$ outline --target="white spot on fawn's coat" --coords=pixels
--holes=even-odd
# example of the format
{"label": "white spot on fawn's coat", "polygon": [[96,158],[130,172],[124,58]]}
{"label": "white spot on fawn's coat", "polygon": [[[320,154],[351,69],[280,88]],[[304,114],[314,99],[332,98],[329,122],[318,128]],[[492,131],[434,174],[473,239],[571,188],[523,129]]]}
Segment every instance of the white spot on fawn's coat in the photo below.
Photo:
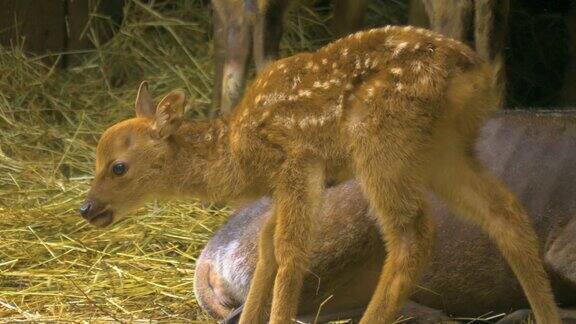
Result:
{"label": "white spot on fawn's coat", "polygon": [[398,44],[394,50],[392,56],[397,56],[405,49],[408,44],[407,42],[402,42]]}
{"label": "white spot on fawn's coat", "polygon": [[423,64],[423,63],[419,61],[416,61],[412,63],[413,68],[414,72],[420,72],[422,70]]}
{"label": "white spot on fawn's coat", "polygon": [[369,87],[367,90],[367,94],[368,98],[370,98],[374,96],[374,89],[373,87]]}
{"label": "white spot on fawn's coat", "polygon": [[391,68],[390,70],[392,74],[396,75],[397,76],[401,76],[403,72],[404,71],[400,68]]}
{"label": "white spot on fawn's coat", "polygon": [[312,94],[313,93],[309,90],[300,90],[298,93],[299,96],[302,97],[310,97]]}

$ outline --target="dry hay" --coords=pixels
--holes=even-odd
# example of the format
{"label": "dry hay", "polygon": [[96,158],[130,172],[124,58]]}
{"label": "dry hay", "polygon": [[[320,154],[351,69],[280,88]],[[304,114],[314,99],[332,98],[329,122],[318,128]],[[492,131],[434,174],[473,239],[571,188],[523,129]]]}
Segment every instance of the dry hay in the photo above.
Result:
{"label": "dry hay", "polygon": [[[18,46],[0,49],[0,316],[4,321],[89,321],[95,319],[121,321],[148,319],[183,321],[187,319],[208,320],[198,308],[192,293],[195,257],[216,228],[225,218],[229,211],[203,207],[192,201],[149,206],[139,211],[137,215],[109,229],[96,229],[86,224],[78,215],[77,209],[87,190],[93,167],[94,145],[105,126],[132,115],[134,90],[140,79],[150,79],[157,95],[177,86],[187,86],[193,106],[204,107],[209,103],[211,61],[203,53],[210,52],[207,11],[201,4],[189,2],[170,7],[159,5],[148,7],[132,1],[126,8],[126,18],[117,36],[111,42],[77,58],[81,61],[75,68],[62,71],[43,65],[39,59],[25,56]],[[88,28],[87,33],[97,42],[98,37],[96,28]]]}
{"label": "dry hay", "polygon": [[[148,6],[133,0],[127,2],[123,21],[116,36],[104,45],[99,40],[98,29],[110,23],[108,19],[95,14],[85,31],[96,46],[95,50],[73,54],[76,66],[63,71],[43,64],[41,59],[25,55],[18,44],[0,51],[0,321],[60,322],[161,320],[170,321],[209,321],[198,306],[192,293],[195,258],[214,231],[227,217],[229,210],[203,206],[195,201],[151,204],[111,228],[99,229],[90,226],[79,217],[77,210],[86,193],[93,170],[94,148],[100,133],[109,125],[133,114],[133,101],[138,83],[143,79],[149,79],[153,93],[159,96],[173,88],[184,87],[190,95],[189,116],[200,117],[207,115],[213,78],[213,60],[211,13],[206,1],[160,1]],[[283,46],[285,54],[313,48],[325,42],[329,35],[325,27],[326,7],[316,11],[303,7],[291,13]],[[387,13],[380,4],[372,11]],[[405,3],[387,1],[399,9]]]}

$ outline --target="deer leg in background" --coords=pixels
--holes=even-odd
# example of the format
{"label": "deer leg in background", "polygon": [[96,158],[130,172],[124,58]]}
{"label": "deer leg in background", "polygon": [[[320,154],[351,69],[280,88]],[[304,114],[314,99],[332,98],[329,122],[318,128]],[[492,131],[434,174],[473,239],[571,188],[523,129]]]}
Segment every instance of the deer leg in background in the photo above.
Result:
{"label": "deer leg in background", "polygon": [[430,27],[430,20],[428,15],[426,11],[426,8],[422,0],[411,0],[409,4],[408,20],[408,24],[417,27],[429,29]]}
{"label": "deer leg in background", "polygon": [[226,53],[225,52],[226,47],[225,36],[225,24],[222,20],[216,9],[213,13],[214,33],[215,61],[215,75],[214,86],[212,96],[212,107],[211,114],[214,118],[218,113],[220,109],[222,92],[223,70]]}
{"label": "deer leg in background", "polygon": [[470,44],[470,39],[474,5],[472,0],[423,0],[425,9],[428,14],[431,29],[444,35]]}
{"label": "deer leg in background", "polygon": [[[251,26],[242,1],[213,0],[212,2],[218,17],[216,18],[217,26],[216,36],[222,39],[216,41],[216,45],[223,46],[223,49],[216,49],[216,53],[222,53],[223,55],[217,55],[217,59],[223,59],[223,63],[216,63],[217,67],[221,65],[221,80],[215,82],[220,82],[221,87],[220,96],[220,113],[224,115],[229,114],[238,101],[244,88],[247,70],[251,52]],[[218,92],[213,95],[218,97]]]}
{"label": "deer leg in background", "polygon": [[500,99],[503,103],[505,99],[505,94],[506,80],[504,67],[505,63],[504,51],[506,42],[508,26],[509,0],[475,0],[474,38],[475,48],[478,54],[488,62],[492,64],[495,72],[496,86],[500,94]]}
{"label": "deer leg in background", "polygon": [[330,22],[330,28],[336,37],[341,37],[358,30],[362,28],[369,0],[336,0],[334,5],[332,18]]}
{"label": "deer leg in background", "polygon": [[[496,82],[495,83],[503,103],[505,99],[505,74],[503,54],[507,35],[509,6],[509,0],[423,0],[425,10],[428,14],[431,29],[447,36],[471,44],[474,39],[474,47],[481,57],[494,66]],[[422,24],[422,19],[418,9],[419,5],[413,0],[411,4],[410,21]],[[472,38],[472,25],[474,29]]]}
{"label": "deer leg in background", "polygon": [[258,72],[262,70],[279,57],[279,47],[283,31],[284,15],[289,5],[293,1],[287,0],[272,0],[270,1],[263,1],[263,8],[253,8],[247,9],[254,12],[256,19],[254,29],[254,56],[256,68]]}
{"label": "deer leg in background", "polygon": [[565,72],[561,96],[561,102],[564,106],[571,107],[576,106],[576,5],[573,4],[571,9],[567,15],[564,18],[567,28],[568,36],[568,42],[569,54],[568,63]]}

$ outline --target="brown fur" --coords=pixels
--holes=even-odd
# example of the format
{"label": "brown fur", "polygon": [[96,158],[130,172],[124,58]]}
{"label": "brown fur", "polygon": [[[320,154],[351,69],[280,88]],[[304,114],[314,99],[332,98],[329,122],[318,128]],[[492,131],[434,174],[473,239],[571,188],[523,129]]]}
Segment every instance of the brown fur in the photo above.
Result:
{"label": "brown fur", "polygon": [[[259,73],[278,57],[279,45],[283,31],[283,18],[288,8],[298,1],[292,0],[211,0],[215,10],[214,25],[216,56],[216,76],[213,103],[213,107],[225,115],[229,114],[238,101],[244,88],[247,70],[252,55]],[[507,30],[507,21],[509,0],[412,0],[410,7],[409,21],[413,24],[431,29],[449,37],[472,44],[483,59],[491,63],[495,69],[501,98],[505,92],[505,79],[503,54]],[[333,14],[330,25],[335,36],[344,36],[361,28],[369,0],[335,0]]]}
{"label": "brown fur", "polygon": [[[483,59],[492,64],[495,72],[496,83],[502,101],[505,91],[505,82],[504,53],[508,27],[509,0],[422,0],[429,20],[428,24],[421,24],[425,27],[428,26],[432,29],[446,36],[472,44],[476,51]],[[419,12],[413,12],[412,15],[419,16]]]}
{"label": "brown fur", "polygon": [[[96,206],[104,206],[114,216],[128,212],[126,199],[139,200],[151,194],[184,194],[228,201],[238,201],[268,194],[273,196],[275,212],[261,233],[257,266],[240,323],[260,323],[265,321],[267,304],[272,296],[270,322],[287,323],[296,316],[298,300],[305,272],[309,265],[310,235],[325,183],[343,181],[355,176],[376,214],[385,237],[388,255],[373,297],[361,323],[391,323],[425,268],[433,247],[434,227],[424,200],[424,191],[429,188],[459,214],[481,225],[495,241],[518,277],[540,323],[558,323],[559,319],[547,278],[538,255],[537,240],[522,208],[512,193],[480,164],[472,153],[472,146],[481,123],[497,106],[492,71],[475,53],[462,43],[422,29],[390,26],[350,35],[312,53],[304,53],[272,63],[251,85],[229,120],[218,119],[204,122],[182,121],[184,96],[180,90],[170,93],[160,102],[154,115],[142,115],[114,126],[104,134],[98,146],[96,178],[89,196]],[[159,165],[159,174],[152,176],[140,167],[119,177],[102,166],[132,152],[146,165]],[[119,185],[133,180],[128,186],[142,186],[135,179],[146,176],[151,185],[127,197]],[[105,195],[115,195],[113,204],[94,194],[113,184],[117,190],[109,190]],[[122,147],[119,143],[140,143]]]}
{"label": "brown fur", "polygon": [[[563,307],[576,307],[576,202],[573,198],[576,194],[576,111],[535,113],[514,111],[500,114],[485,123],[475,147],[479,158],[517,194],[531,216],[541,247],[540,255],[544,257],[558,303]],[[299,320],[306,322],[305,317],[313,319],[321,304],[325,301],[320,313],[327,319],[351,317],[349,310],[363,308],[370,300],[385,253],[376,225],[357,183],[348,182],[328,189],[324,195],[317,230],[312,237],[311,267],[306,277],[299,308]],[[489,238],[477,227],[453,216],[445,206],[431,195],[426,195],[438,225],[439,240],[435,248],[433,261],[411,299],[455,317],[474,317],[489,313],[496,314],[529,306],[514,275]],[[257,260],[257,235],[271,214],[271,199],[264,198],[235,212],[210,240],[197,260],[195,283],[196,298],[206,310],[220,318],[228,317],[231,311],[244,303]],[[433,314],[414,307],[404,312],[405,316],[414,318],[420,322],[438,323],[443,316],[437,312]]]}
{"label": "brown fur", "polygon": [[[289,7],[299,1],[291,0],[211,0],[215,10],[214,27],[216,55],[216,78],[213,101],[214,112],[220,111],[223,115],[228,115],[239,100],[245,84],[247,69],[251,58],[253,58],[257,71],[261,71],[279,57],[279,46],[283,31],[283,22],[285,13]],[[336,35],[342,36],[359,29],[362,23],[368,0],[336,0],[331,27]]]}

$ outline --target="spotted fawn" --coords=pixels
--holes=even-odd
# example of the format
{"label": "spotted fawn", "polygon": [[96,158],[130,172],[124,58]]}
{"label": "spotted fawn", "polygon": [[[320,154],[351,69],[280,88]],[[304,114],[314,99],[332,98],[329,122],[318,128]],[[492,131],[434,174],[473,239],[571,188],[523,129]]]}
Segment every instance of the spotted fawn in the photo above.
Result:
{"label": "spotted fawn", "polygon": [[277,61],[264,70],[248,88],[231,116],[201,121],[184,120],[185,92],[175,89],[154,106],[145,82],[140,88],[136,102],[136,117],[119,123],[105,131],[97,147],[96,175],[81,213],[91,222],[105,226],[153,197],[193,196],[209,200],[239,203],[270,194],[274,201],[274,213],[260,233],[257,265],[240,322],[246,324],[266,322],[268,301],[272,300],[270,323],[288,323],[295,317],[304,275],[309,266],[310,236],[326,183],[339,183],[355,177],[377,218],[386,242],[387,257],[374,293],[361,322],[365,324],[393,322],[429,260],[435,235],[434,226],[424,199],[425,190],[431,190],[456,213],[480,225],[496,243],[521,283],[538,323],[560,323],[549,282],[538,253],[537,239],[522,206],[504,184],[488,172],[475,156],[473,145],[482,123],[500,104],[493,68],[466,45],[424,29],[388,26],[354,34],[334,42],[312,53],[303,53]]}

